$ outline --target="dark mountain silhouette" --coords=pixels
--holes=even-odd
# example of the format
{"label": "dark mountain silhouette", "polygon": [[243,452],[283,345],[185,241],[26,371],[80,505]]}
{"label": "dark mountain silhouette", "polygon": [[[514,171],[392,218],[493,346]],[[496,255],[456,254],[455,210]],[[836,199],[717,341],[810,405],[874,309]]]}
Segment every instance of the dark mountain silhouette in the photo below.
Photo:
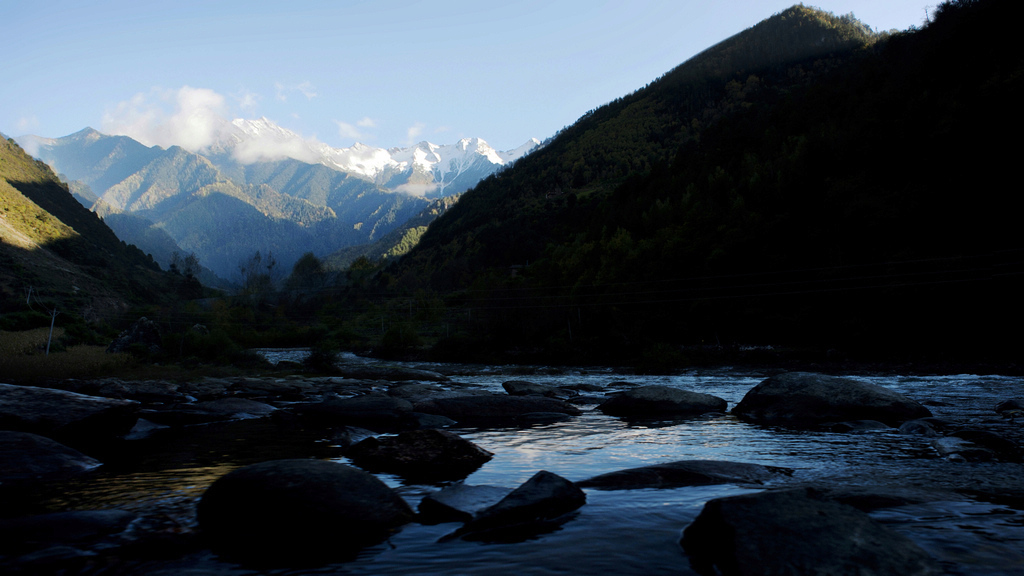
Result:
{"label": "dark mountain silhouette", "polygon": [[677,344],[734,346],[763,343],[884,354],[1005,354],[1020,342],[993,328],[1001,317],[1014,326],[1020,319],[1021,257],[1024,241],[1014,217],[1015,150],[1004,138],[1021,128],[1022,57],[1014,39],[1021,8],[1013,2],[975,0],[944,3],[924,30],[878,35],[851,17],[839,17],[799,5],[789,9],[709,49],[640,90],[590,112],[539,151],[481,183],[429,227],[416,249],[387,271],[386,281],[410,290],[460,291],[459,305],[474,308],[474,346],[542,350],[591,358],[680,355]]}

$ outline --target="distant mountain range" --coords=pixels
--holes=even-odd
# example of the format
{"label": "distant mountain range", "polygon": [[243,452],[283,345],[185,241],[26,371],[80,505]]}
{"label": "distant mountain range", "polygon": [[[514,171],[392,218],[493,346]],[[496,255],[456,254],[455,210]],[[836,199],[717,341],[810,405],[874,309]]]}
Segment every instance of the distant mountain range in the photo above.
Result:
{"label": "distant mountain range", "polygon": [[424,141],[410,147],[384,149],[357,143],[349,148],[335,148],[316,141],[307,140],[265,118],[254,120],[237,119],[220,127],[218,141],[204,153],[220,166],[243,165],[289,158],[313,164],[320,164],[339,171],[364,178],[386,189],[431,198],[443,197],[463,192],[494,171],[517,160],[541,144],[534,138],[512,151],[497,151],[481,138],[465,138],[452,145],[438,145]]}
{"label": "distant mountain range", "polygon": [[166,267],[173,251],[194,252],[203,265],[227,280],[236,276],[239,263],[256,252],[272,252],[284,272],[306,251],[324,257],[340,249],[377,241],[429,207],[430,199],[456,195],[538,147],[535,139],[512,151],[497,152],[481,139],[464,139],[453,145],[440,146],[425,142],[409,148],[380,149],[359,144],[343,150],[305,139],[265,119],[237,120],[221,125],[215,144],[195,154],[180,147],[148,147],[128,137],[105,135],[90,128],[62,138],[18,137],[17,142],[67,180],[77,200],[110,222],[123,241],[135,244]]}

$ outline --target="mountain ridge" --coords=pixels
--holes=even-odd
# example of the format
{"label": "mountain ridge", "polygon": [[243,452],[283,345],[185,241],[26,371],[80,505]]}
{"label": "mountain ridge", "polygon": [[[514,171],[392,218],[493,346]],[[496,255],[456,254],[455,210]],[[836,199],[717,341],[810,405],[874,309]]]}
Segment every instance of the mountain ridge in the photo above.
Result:
{"label": "mountain ridge", "polygon": [[[225,279],[235,276],[238,263],[256,251],[274,254],[285,268],[308,250],[323,257],[345,247],[374,242],[426,208],[432,195],[453,195],[476,184],[482,178],[527,154],[537,145],[535,140],[509,152],[496,152],[481,139],[464,139],[452,146],[427,143],[387,151],[360,145],[352,149],[336,149],[325,145],[313,146],[298,135],[264,119],[253,121],[236,120],[203,155],[179,147],[149,147],[126,136],[108,136],[90,127],[62,138],[20,137],[21,142],[70,181],[79,199],[103,217],[120,212],[142,217],[171,236],[183,253],[194,252],[203,264]],[[166,242],[158,233],[143,233],[137,225],[117,227],[147,251],[167,255]],[[340,171],[338,162],[353,151],[381,159],[377,168],[360,173]],[[233,228],[232,217],[249,222],[247,229],[261,229],[265,234],[248,238],[255,243],[249,253],[242,253],[242,245],[225,232]],[[190,232],[188,219],[174,213],[184,210],[207,229]],[[220,211],[223,226],[201,215],[203,210]],[[312,163],[286,156],[305,156],[303,150],[319,154]],[[255,152],[268,153],[279,159],[243,162],[260,156]],[[217,199],[210,194],[224,195],[240,200],[241,204]],[[247,212],[249,205],[263,216]]]}

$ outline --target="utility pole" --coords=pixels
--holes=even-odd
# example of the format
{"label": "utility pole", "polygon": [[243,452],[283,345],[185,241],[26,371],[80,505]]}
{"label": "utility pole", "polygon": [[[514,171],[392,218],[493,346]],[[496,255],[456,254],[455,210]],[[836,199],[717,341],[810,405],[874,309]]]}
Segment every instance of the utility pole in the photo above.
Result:
{"label": "utility pole", "polygon": [[46,352],[47,357],[50,350],[50,345],[52,341],[52,336],[54,327],[55,319],[59,313],[55,306],[51,313],[51,323],[47,345]]}

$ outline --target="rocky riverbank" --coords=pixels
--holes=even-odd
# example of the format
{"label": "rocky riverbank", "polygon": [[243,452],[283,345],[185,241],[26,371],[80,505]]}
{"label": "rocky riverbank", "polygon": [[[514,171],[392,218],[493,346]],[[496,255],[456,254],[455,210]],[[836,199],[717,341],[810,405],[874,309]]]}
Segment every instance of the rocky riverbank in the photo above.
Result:
{"label": "rocky riverbank", "polygon": [[[746,573],[741,566],[788,555],[811,573],[831,573],[868,556],[878,565],[899,566],[899,573],[957,573],[955,562],[925,550],[872,519],[868,513],[908,505],[970,497],[1024,509],[1020,400],[1005,399],[985,422],[955,422],[932,416],[926,406],[886,389],[854,380],[806,373],[788,373],[768,378],[747,392],[731,413],[765,428],[826,430],[852,438],[881,429],[919,438],[935,452],[934,466],[881,473],[848,468],[811,481],[786,468],[730,461],[677,460],[572,480],[542,469],[517,488],[462,484],[461,480],[497,455],[445,429],[469,426],[512,435],[525,428],[571,420],[590,410],[637,421],[720,417],[728,408],[726,401],[707,394],[619,380],[551,386],[520,380],[506,380],[501,393],[472,383],[472,379],[411,367],[361,365],[344,368],[342,377],[311,376],[208,378],[191,382],[95,380],[59,382],[59,388],[0,385],[0,504],[0,565],[6,573],[132,573],[141,562],[150,567],[209,550],[241,565],[267,561],[280,566],[343,561],[365,547],[386,539],[409,523],[452,525],[447,537],[488,542],[515,542],[538,537],[572,521],[587,505],[587,490],[663,490],[722,484],[758,491],[740,501],[713,499],[689,526],[680,525],[679,550],[689,556],[688,570]],[[271,435],[306,443],[302,459],[269,457],[264,453],[225,455],[202,498],[185,500],[176,510],[59,509],[59,493],[65,482],[86,481],[105,467],[132,466],[153,447],[187,443],[191,451],[224,428],[259,423]],[[426,496],[410,502],[376,479],[374,473],[392,474],[407,485],[433,485]],[[744,537],[743,545],[725,543],[717,531],[727,524]],[[864,549],[851,545],[851,530],[871,532]],[[824,510],[840,520],[826,526],[814,521]]]}

